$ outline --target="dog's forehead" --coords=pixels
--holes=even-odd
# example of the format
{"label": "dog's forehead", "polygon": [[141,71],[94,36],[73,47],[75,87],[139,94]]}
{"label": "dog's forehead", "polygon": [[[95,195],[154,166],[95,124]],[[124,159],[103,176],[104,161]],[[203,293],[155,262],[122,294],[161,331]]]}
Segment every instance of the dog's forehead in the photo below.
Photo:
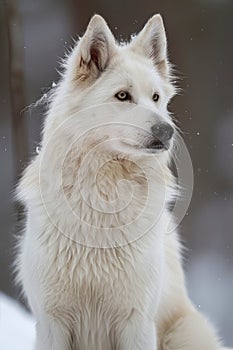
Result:
{"label": "dog's forehead", "polygon": [[161,76],[157,71],[152,61],[142,55],[136,54],[129,49],[125,47],[119,54],[118,61],[116,65],[116,68],[121,75],[123,79],[125,79],[131,83],[134,87],[136,85],[139,89],[144,91],[148,89],[152,89],[157,86],[162,84],[162,80]]}

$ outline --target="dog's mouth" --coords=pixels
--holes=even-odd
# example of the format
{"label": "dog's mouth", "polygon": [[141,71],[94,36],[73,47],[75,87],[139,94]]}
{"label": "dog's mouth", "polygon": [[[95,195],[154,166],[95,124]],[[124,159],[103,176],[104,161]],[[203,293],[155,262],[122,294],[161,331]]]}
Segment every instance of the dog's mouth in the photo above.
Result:
{"label": "dog's mouth", "polygon": [[145,151],[151,153],[160,153],[169,149],[171,144],[170,143],[169,141],[167,142],[166,143],[154,138],[145,144],[134,144],[123,141],[121,143],[128,147],[132,147],[142,151]]}
{"label": "dog's mouth", "polygon": [[146,145],[146,149],[153,151],[163,151],[168,150],[169,146],[169,143],[164,143],[157,139],[154,139],[153,141]]}

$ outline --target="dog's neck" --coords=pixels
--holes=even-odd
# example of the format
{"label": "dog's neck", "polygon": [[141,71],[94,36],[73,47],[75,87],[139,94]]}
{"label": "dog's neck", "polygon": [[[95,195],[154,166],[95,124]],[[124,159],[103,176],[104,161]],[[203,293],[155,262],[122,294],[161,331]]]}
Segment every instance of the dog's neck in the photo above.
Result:
{"label": "dog's neck", "polygon": [[[160,222],[163,213],[167,212],[168,189],[172,184],[173,178],[169,169],[165,164],[159,166],[156,156],[144,157],[121,155],[105,150],[92,148],[92,152],[85,152],[83,147],[73,147],[66,153],[64,148],[58,144],[56,148],[43,148],[34,165],[27,170],[34,172],[30,175],[38,184],[38,172],[39,174],[39,202],[37,207],[47,211],[48,224],[53,226],[53,231],[60,231],[63,235],[83,244],[93,246],[108,246],[125,244],[154,229]],[[155,231],[162,232],[161,228]]]}
{"label": "dog's neck", "polygon": [[80,240],[84,243],[92,246],[99,245],[119,245],[124,244],[135,239],[140,235],[152,229],[159,221],[163,212],[166,211],[167,199],[167,195],[166,190],[168,185],[168,181],[171,181],[170,172],[168,167],[164,174],[164,169],[155,168],[156,163],[152,159],[142,160],[144,158],[135,160],[105,152],[95,151],[90,155],[82,153],[82,155],[78,156],[71,152],[66,158],[63,166],[62,175],[62,192],[67,205],[68,210],[67,215],[64,215],[59,219],[67,221],[64,227],[77,227],[77,235],[74,239]]}

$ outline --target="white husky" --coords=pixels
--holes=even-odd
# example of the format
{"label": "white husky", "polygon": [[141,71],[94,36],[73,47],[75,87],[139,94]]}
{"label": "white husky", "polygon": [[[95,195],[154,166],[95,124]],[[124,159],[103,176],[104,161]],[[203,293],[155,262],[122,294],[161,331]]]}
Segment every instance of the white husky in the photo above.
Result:
{"label": "white husky", "polygon": [[36,350],[156,350],[214,350],[220,348],[215,332],[204,317],[194,308],[187,295],[182,267],[181,247],[176,232],[167,235],[167,227],[172,218],[167,206],[175,191],[173,177],[168,166],[171,158],[176,130],[167,110],[168,102],[175,93],[171,78],[171,69],[168,63],[166,37],[161,15],[154,15],[140,32],[129,44],[117,45],[111,32],[103,18],[96,14],[91,20],[85,33],[65,62],[64,73],[52,96],[49,112],[46,118],[40,152],[26,169],[18,188],[18,197],[27,207],[27,220],[25,233],[20,243],[18,262],[18,277],[37,321]]}

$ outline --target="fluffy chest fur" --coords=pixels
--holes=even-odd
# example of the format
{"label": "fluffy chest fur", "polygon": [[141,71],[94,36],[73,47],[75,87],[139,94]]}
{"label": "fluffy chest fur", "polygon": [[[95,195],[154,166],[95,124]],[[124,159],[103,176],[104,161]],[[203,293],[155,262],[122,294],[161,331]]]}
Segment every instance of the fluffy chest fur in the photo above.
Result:
{"label": "fluffy chest fur", "polygon": [[[22,254],[20,279],[24,281],[24,288],[29,297],[29,301],[34,312],[38,312],[36,299],[42,300],[44,313],[66,324],[67,329],[75,329],[74,339],[85,339],[87,349],[92,347],[91,342],[102,334],[99,344],[117,341],[116,327],[121,328],[132,317],[153,318],[158,306],[164,278],[164,246],[163,236],[169,217],[166,210],[161,211],[161,198],[163,198],[163,189],[160,174],[151,167],[146,174],[147,160],[139,165],[127,159],[108,159],[105,154],[92,154],[93,159],[88,163],[83,155],[78,157],[75,148],[68,153],[62,168],[62,175],[56,170],[63,155],[61,151],[55,147],[43,154],[43,149],[38,157],[27,170],[21,183],[21,195],[28,199],[28,217],[26,234],[21,247]],[[97,158],[100,165],[98,175],[92,166]],[[157,181],[158,186],[150,187],[152,178]],[[30,251],[34,246],[35,255]],[[90,329],[94,332],[90,338]],[[47,179],[54,179],[49,184]],[[119,203],[124,207],[119,207]]]}

